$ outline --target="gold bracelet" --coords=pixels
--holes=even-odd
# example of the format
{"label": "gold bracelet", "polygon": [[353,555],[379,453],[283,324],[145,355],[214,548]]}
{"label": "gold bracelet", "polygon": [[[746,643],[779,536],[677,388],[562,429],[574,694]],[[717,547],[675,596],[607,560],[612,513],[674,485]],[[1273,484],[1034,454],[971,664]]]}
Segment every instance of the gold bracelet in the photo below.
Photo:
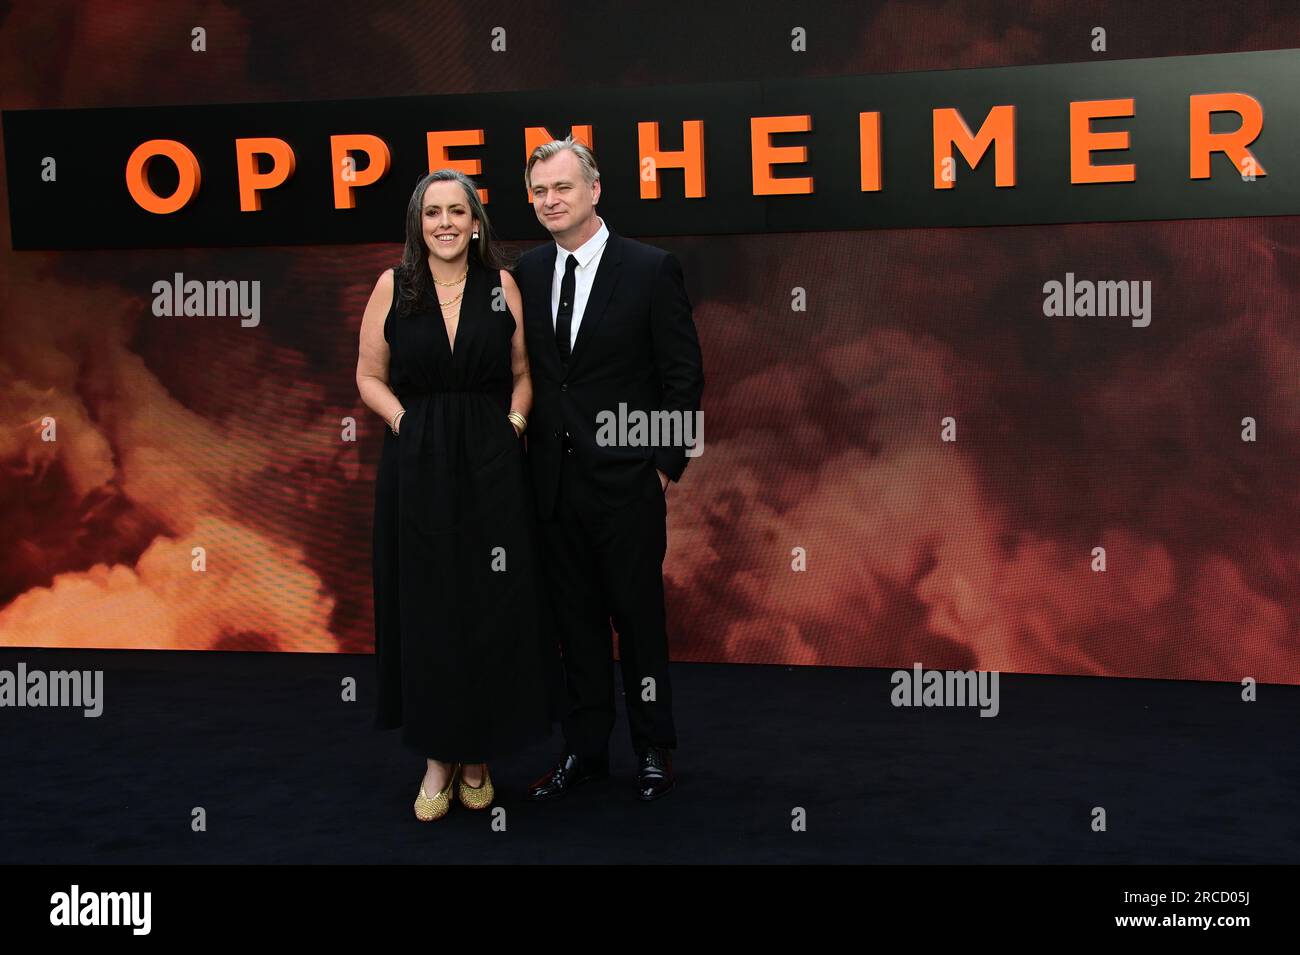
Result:
{"label": "gold bracelet", "polygon": [[401,408],[396,412],[389,421],[389,429],[395,434],[399,434],[398,430],[395,426],[400,419],[405,413],[405,409]]}
{"label": "gold bracelet", "polygon": [[519,434],[522,435],[526,429],[527,425],[527,420],[524,415],[516,410],[512,410],[507,414],[508,419],[517,426]]}

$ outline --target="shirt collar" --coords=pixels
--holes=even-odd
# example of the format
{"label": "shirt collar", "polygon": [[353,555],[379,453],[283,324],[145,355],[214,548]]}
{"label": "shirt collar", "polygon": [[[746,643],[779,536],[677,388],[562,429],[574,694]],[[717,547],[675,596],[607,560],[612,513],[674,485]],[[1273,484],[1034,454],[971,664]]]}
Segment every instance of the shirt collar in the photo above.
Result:
{"label": "shirt collar", "polygon": [[[602,218],[598,216],[600,226],[596,233],[581,246],[572,253],[576,258],[580,267],[586,268],[608,239],[609,231]],[[556,261],[558,270],[569,253],[557,245],[557,252]]]}

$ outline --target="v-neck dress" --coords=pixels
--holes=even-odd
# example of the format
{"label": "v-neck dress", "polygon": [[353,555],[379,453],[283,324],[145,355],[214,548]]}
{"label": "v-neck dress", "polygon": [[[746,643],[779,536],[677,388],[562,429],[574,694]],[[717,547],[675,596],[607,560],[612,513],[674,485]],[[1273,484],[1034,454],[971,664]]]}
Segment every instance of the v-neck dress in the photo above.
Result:
{"label": "v-neck dress", "polygon": [[475,261],[469,266],[453,350],[433,285],[408,313],[399,309],[402,268],[394,269],[394,303],[384,323],[390,351],[389,385],[406,410],[396,435],[386,428],[376,484],[372,559],[378,687],[376,726],[386,729],[402,727],[402,743],[428,757],[445,761],[484,762],[549,736],[561,692],[557,644],[538,581],[539,568],[534,508],[520,439],[507,419],[513,386],[510,345],[515,322],[507,308],[493,309],[500,274]]}

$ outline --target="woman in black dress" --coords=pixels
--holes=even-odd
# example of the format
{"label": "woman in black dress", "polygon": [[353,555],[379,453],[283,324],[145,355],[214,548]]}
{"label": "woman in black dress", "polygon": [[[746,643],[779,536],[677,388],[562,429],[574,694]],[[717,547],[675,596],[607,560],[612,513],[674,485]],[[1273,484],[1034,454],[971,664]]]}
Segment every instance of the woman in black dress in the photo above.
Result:
{"label": "woman in black dress", "polygon": [[402,742],[426,757],[426,769],[414,807],[422,822],[444,816],[456,796],[467,808],[486,809],[494,795],[486,761],[550,735],[558,686],[558,655],[540,611],[532,502],[521,442],[532,400],[519,291],[489,237],[489,223],[472,180],[455,170],[438,170],[419,182],[408,205],[403,262],[379,276],[363,319],[356,381],[363,401],[387,423],[377,475],[373,540],[373,571],[378,688],[377,727],[402,729]]}

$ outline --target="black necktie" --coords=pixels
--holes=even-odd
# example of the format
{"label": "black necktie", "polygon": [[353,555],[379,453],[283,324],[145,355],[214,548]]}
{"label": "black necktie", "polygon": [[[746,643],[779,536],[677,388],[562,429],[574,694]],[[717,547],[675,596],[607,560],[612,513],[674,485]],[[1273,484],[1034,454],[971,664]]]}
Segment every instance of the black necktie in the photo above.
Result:
{"label": "black necktie", "polygon": [[576,257],[569,253],[565,265],[565,269],[560,288],[560,298],[557,311],[555,331],[557,343],[562,361],[567,364],[570,357],[571,322],[572,318],[576,284],[575,273],[577,265]]}

